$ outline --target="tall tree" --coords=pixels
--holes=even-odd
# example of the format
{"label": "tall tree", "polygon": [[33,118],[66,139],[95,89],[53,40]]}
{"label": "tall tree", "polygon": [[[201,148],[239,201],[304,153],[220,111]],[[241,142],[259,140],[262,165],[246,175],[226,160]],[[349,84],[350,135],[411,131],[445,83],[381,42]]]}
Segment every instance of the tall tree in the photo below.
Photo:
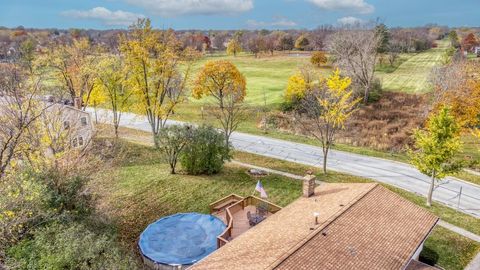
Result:
{"label": "tall tree", "polygon": [[379,45],[377,49],[378,52],[380,53],[384,53],[388,51],[390,39],[390,33],[388,28],[385,24],[381,23],[375,27],[375,33],[378,37],[380,41],[379,40]]}
{"label": "tall tree", "polygon": [[189,76],[192,64],[196,58],[196,54],[193,50],[189,49],[182,50],[180,42],[176,38],[175,34],[172,30],[162,31],[152,30],[150,19],[139,19],[138,22],[131,26],[128,34],[121,37],[121,52],[125,60],[125,72],[129,73],[127,84],[132,90],[137,102],[135,108],[139,111],[145,114],[150,124],[153,137],[157,135],[160,128],[164,126],[178,104],[185,101],[186,83]]}
{"label": "tall tree", "polygon": [[284,35],[280,35],[279,45],[280,49],[285,51],[286,50],[291,50],[294,48],[295,44],[294,40],[292,36],[287,34],[282,34]]}
{"label": "tall tree", "polygon": [[258,35],[256,36],[251,38],[248,42],[248,47],[251,53],[252,52],[254,54],[255,58],[257,58],[259,53],[266,50],[266,46],[265,37],[260,35]]}
{"label": "tall tree", "polygon": [[235,65],[228,61],[218,60],[220,61],[208,61],[198,74],[192,94],[194,98],[199,99],[205,96],[211,96],[215,102],[216,107],[213,113],[220,123],[224,132],[226,144],[228,148],[230,144],[230,136],[237,128],[242,119],[242,104],[246,95],[246,82],[245,78],[236,67]]}
{"label": "tall tree", "polygon": [[331,36],[328,44],[329,52],[334,56],[335,64],[351,78],[359,90],[363,92],[363,98],[364,104],[368,102],[369,95],[374,81],[375,68],[377,57],[377,52],[381,39],[375,32],[375,30],[341,30]]}
{"label": "tall tree", "polygon": [[478,44],[478,42],[474,34],[473,33],[469,33],[464,39],[462,43],[463,49],[468,52],[474,51],[473,50]]}
{"label": "tall tree", "polygon": [[433,193],[435,186],[436,180],[444,178],[448,175],[459,171],[462,167],[462,163],[455,160],[455,157],[461,149],[462,145],[459,134],[460,128],[455,119],[451,114],[448,107],[444,107],[436,114],[432,115],[428,121],[427,126],[425,130],[416,130],[414,133],[414,149],[409,152],[412,162],[417,168],[421,172],[431,177],[431,180],[427,198],[427,205],[431,207]]}
{"label": "tall tree", "polygon": [[455,30],[451,30],[448,35],[448,37],[450,41],[452,47],[458,48],[459,46],[459,38],[457,32]]}
{"label": "tall tree", "polygon": [[115,136],[118,139],[118,130],[121,119],[122,113],[123,112],[128,110],[132,104],[132,98],[133,92],[126,86],[128,74],[123,71],[123,66],[124,64],[121,58],[117,56],[108,56],[101,59],[98,64],[98,78],[94,93],[98,91],[100,96],[107,105],[107,108],[111,110],[113,115],[112,123],[114,128]]}
{"label": "tall tree", "polygon": [[351,79],[347,77],[342,77],[338,69],[325,80],[320,79],[320,82],[313,91],[309,91],[307,96],[303,99],[301,109],[297,111],[297,120],[306,131],[317,139],[321,143],[323,152],[323,170],[326,175],[327,172],[327,162],[329,151],[335,140],[336,135],[339,130],[343,129],[346,121],[354,111],[356,106],[360,100],[353,97],[353,92],[350,88],[351,83]]}
{"label": "tall tree", "polygon": [[455,116],[456,121],[462,128],[469,129],[480,126],[480,75],[477,73],[480,68],[480,63],[473,61],[455,61],[446,66],[434,69],[431,76],[434,88],[433,103],[433,109],[436,110],[445,106],[450,107],[450,113]]}
{"label": "tall tree", "polygon": [[82,38],[78,39],[74,39],[71,45],[58,45],[52,46],[47,52],[44,57],[40,57],[38,60],[39,65],[46,64],[52,71],[54,76],[61,84],[63,88],[67,90],[72,102],[74,102],[83,98],[88,102],[91,93],[93,89],[96,75],[94,67],[98,56],[97,49],[96,47],[91,45],[90,41],[86,38]]}
{"label": "tall tree", "polygon": [[47,105],[38,101],[38,96],[42,96],[43,81],[43,77],[34,75],[29,69],[23,69],[17,58],[12,64],[0,65],[0,120],[1,124],[0,129],[0,181],[4,178],[7,173],[21,156],[23,149],[28,146],[25,138],[29,129],[43,113]]}
{"label": "tall tree", "polygon": [[300,35],[295,42],[295,48],[302,51],[306,49],[306,47],[310,44],[309,39],[305,36],[307,35]]}
{"label": "tall tree", "polygon": [[159,146],[158,150],[162,153],[164,160],[169,163],[171,169],[170,172],[172,174],[176,174],[176,166],[179,158],[184,148],[188,142],[189,138],[190,126],[176,125],[171,125],[173,126],[166,127],[160,130],[159,134],[154,138],[159,141],[157,144]]}
{"label": "tall tree", "polygon": [[242,48],[240,43],[238,39],[237,38],[233,38],[228,42],[226,51],[228,55],[233,55],[236,57],[238,53],[242,52]]}

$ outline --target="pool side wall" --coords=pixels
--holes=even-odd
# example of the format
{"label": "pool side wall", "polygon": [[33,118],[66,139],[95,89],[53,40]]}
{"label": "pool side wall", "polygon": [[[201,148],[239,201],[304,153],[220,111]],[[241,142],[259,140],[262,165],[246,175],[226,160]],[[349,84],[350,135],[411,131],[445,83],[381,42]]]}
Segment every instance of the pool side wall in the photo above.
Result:
{"label": "pool side wall", "polygon": [[188,268],[193,265],[178,265],[174,266],[170,265],[156,263],[151,260],[147,257],[142,254],[142,258],[145,266],[146,265],[149,269],[156,270],[184,270]]}

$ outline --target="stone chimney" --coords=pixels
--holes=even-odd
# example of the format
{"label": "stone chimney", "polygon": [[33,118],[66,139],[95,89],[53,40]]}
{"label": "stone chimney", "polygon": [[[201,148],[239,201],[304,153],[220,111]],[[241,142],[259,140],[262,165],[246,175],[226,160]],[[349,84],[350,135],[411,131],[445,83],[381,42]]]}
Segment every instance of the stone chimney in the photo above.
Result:
{"label": "stone chimney", "polygon": [[316,176],[312,174],[308,174],[304,177],[303,182],[303,196],[308,198],[309,197],[313,195],[314,195],[315,185]]}
{"label": "stone chimney", "polygon": [[80,97],[75,97],[74,100],[74,107],[77,109],[82,109],[82,98]]}

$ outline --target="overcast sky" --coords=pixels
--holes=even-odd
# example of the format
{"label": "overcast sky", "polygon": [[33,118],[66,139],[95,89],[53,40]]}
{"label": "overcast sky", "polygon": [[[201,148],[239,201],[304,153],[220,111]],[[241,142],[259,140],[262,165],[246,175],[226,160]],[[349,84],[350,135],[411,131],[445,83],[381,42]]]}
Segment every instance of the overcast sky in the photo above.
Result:
{"label": "overcast sky", "polygon": [[257,29],[266,28],[271,29],[312,28],[324,24],[337,24],[371,20],[379,18],[390,26],[419,26],[431,23],[453,26],[480,26],[480,0],[463,0],[459,1],[447,0],[101,0],[97,1],[89,0],[0,0],[0,26],[14,27],[19,26],[43,28],[51,27],[60,28],[93,28],[97,29],[124,28],[140,17],[150,17],[154,27],[182,29]]}

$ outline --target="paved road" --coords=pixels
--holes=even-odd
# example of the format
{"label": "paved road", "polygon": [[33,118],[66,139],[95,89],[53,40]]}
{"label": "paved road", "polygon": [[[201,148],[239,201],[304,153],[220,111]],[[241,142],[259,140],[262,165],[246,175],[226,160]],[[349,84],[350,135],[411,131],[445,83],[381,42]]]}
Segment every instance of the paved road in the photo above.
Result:
{"label": "paved road", "polygon": [[[408,164],[382,159],[339,151],[330,151],[327,167],[331,170],[368,178],[384,183],[389,184],[420,195],[426,196],[429,185],[429,178]],[[237,149],[243,151],[302,164],[311,166],[322,167],[322,151],[320,147],[243,133],[235,132],[231,138],[233,146]],[[433,198],[434,200],[445,204],[451,207],[480,218],[480,186],[457,180],[453,178],[446,178],[436,187]],[[129,113],[122,116],[121,126],[150,132],[150,127],[145,117]],[[101,111],[102,119],[108,118],[108,111]],[[459,191],[463,191],[459,201]],[[179,123],[172,120],[170,123]]]}

